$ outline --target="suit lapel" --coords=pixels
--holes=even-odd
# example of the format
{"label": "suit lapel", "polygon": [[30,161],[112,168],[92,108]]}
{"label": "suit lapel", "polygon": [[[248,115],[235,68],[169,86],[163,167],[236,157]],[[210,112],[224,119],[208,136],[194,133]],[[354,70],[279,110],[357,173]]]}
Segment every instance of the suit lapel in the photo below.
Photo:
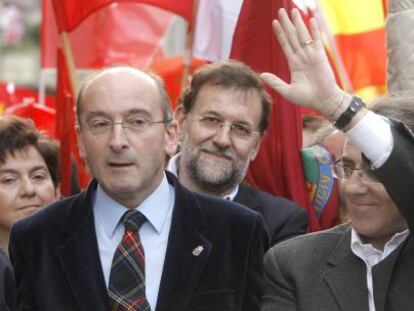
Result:
{"label": "suit lapel", "polygon": [[373,285],[375,294],[374,298],[375,302],[376,311],[384,311],[386,303],[388,296],[387,296],[395,263],[401,250],[402,245],[399,247],[386,258],[378,264],[373,267],[372,269]]}
{"label": "suit lapel", "polygon": [[107,298],[107,293],[100,261],[95,231],[91,200],[91,196],[96,187],[96,183],[92,182],[86,194],[82,194],[78,200],[71,207],[70,211],[62,226],[63,233],[66,237],[65,241],[56,249],[56,253],[67,279],[75,299],[79,306],[79,310],[95,310],[107,311],[108,307]]}
{"label": "suit lapel", "polygon": [[[414,254],[413,249],[414,241],[410,237],[404,242],[386,258],[378,264],[373,267],[372,271],[375,296],[374,295],[376,311],[382,311],[386,310],[388,305],[392,305],[393,310],[409,310],[412,306],[414,302],[414,298],[412,294],[414,290],[414,283],[413,285],[414,275],[411,268],[414,258]],[[389,301],[388,299],[393,299]]]}
{"label": "suit lapel", "polygon": [[169,236],[167,250],[157,302],[156,311],[168,311],[172,310],[177,311],[187,310],[191,300],[193,293],[197,287],[198,282],[204,268],[208,260],[211,248],[211,242],[202,234],[205,227],[205,220],[199,207],[192,194],[177,183],[176,179],[167,174],[169,181],[174,184],[176,192],[172,221]]}
{"label": "suit lapel", "polygon": [[336,248],[332,253],[328,259],[326,268],[323,273],[323,277],[342,311],[364,310],[368,310],[368,296],[366,284],[366,271],[365,264],[356,256],[352,252],[350,247],[351,243],[351,231],[350,226],[338,243]]}
{"label": "suit lapel", "polygon": [[239,189],[236,196],[235,195],[234,201],[245,206],[250,208],[256,211],[259,207],[259,203],[256,197],[252,191],[247,187],[242,184],[240,184]]}

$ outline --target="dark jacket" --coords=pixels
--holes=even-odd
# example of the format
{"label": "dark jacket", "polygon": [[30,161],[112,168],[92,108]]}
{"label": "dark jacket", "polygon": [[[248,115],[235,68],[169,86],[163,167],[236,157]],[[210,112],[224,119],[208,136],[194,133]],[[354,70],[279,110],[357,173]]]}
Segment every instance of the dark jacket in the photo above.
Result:
{"label": "dark jacket", "polygon": [[[192,193],[180,185],[174,176],[167,172],[168,181],[174,186],[176,195],[164,267],[158,297],[156,311],[233,310],[259,310],[263,278],[262,262],[264,251],[268,243],[262,217],[248,209],[230,202]],[[17,223],[12,229],[10,244],[10,254],[16,273],[17,291],[20,310],[63,311],[67,310],[100,311],[108,311],[107,292],[101,267],[94,225],[91,197],[96,187],[96,182],[92,182],[87,191],[51,205],[38,213]],[[203,246],[203,250],[199,256],[194,256],[193,251],[197,246]]]}
{"label": "dark jacket", "polygon": [[0,311],[12,311],[16,310],[16,294],[14,277],[13,272],[8,259],[6,255],[0,247]]}
{"label": "dark jacket", "polygon": [[307,232],[308,224],[308,218],[306,210],[295,203],[294,202],[284,198],[274,196],[266,192],[241,184],[237,194],[233,200],[259,213],[263,216],[270,238],[272,246],[279,242],[295,236],[303,234]]}

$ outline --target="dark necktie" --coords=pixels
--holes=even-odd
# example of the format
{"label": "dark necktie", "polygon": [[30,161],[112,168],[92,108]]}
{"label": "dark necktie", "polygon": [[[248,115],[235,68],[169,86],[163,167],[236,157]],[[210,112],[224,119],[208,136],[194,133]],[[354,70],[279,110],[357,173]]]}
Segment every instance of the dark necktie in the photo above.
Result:
{"label": "dark necktie", "polygon": [[125,232],[122,240],[118,246],[114,255],[110,275],[108,292],[111,311],[150,311],[150,307],[145,295],[145,257],[143,248],[139,236],[138,231],[142,224],[146,221],[146,217],[138,211],[134,210],[130,210],[123,215],[122,220],[125,226]]}

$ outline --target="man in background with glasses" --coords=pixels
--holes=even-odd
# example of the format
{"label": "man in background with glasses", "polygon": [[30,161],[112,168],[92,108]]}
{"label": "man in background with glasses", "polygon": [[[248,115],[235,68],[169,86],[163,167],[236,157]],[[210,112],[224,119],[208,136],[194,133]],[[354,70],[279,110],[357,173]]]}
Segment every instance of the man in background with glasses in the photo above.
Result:
{"label": "man in background with glasses", "polygon": [[299,12],[296,8],[289,17],[285,10],[280,10],[278,20],[273,22],[275,32],[289,64],[291,79],[289,83],[268,72],[261,75],[266,82],[288,100],[299,105],[315,109],[346,134],[347,139],[340,162],[332,166],[333,172],[343,184],[343,194],[352,221],[328,230],[298,237],[277,245],[267,253],[264,260],[267,286],[263,301],[262,310],[307,311],[383,310],[390,311],[414,309],[414,240],[412,234],[414,227],[413,191],[414,169],[414,139],[411,131],[414,130],[414,98],[399,95],[383,98],[368,111],[362,100],[341,90],[337,84],[325,52],[321,34],[314,18],[310,20],[310,33],[306,27]]}
{"label": "man in background with glasses", "polygon": [[263,286],[263,256],[268,240],[263,221],[259,214],[230,202],[192,193],[183,187],[171,173],[165,172],[165,158],[176,149],[177,125],[172,119],[172,110],[164,87],[157,77],[129,67],[115,67],[104,70],[86,82],[79,94],[77,104],[77,131],[80,154],[86,161],[93,178],[86,191],[50,206],[14,226],[11,233],[10,252],[15,270],[19,305],[20,310],[43,311],[69,310],[120,311],[144,310],[163,311],[224,310],[259,311]]}
{"label": "man in background with glasses", "polygon": [[176,111],[176,118],[179,122],[180,146],[180,153],[174,156],[169,163],[168,169],[177,175],[181,183],[193,191],[213,195],[240,203],[263,215],[270,235],[272,246],[280,241],[306,232],[308,223],[306,211],[293,202],[250,187],[242,183],[245,177],[250,163],[255,157],[259,149],[261,140],[266,131],[269,122],[271,105],[271,99],[265,91],[259,77],[248,67],[240,62],[230,61],[223,61],[204,66],[195,74],[189,87],[185,92]]}

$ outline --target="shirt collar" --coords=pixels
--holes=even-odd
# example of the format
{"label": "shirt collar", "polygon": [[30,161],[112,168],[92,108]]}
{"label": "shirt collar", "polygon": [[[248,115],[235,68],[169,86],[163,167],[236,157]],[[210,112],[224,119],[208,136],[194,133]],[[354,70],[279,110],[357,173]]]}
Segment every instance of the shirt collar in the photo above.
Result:
{"label": "shirt collar", "polygon": [[358,234],[353,227],[351,230],[351,249],[355,255],[359,257],[363,256],[366,257],[370,254],[376,254],[382,256],[380,257],[385,257],[398,247],[409,235],[409,230],[407,229],[403,231],[395,233],[391,238],[384,246],[384,250],[382,251],[375,248],[372,244],[368,243],[363,243],[363,242],[359,234]]}
{"label": "shirt collar", "polygon": [[[171,198],[170,187],[165,174],[162,181],[158,187],[138,206],[134,209],[138,210],[145,215],[148,221],[155,230],[159,233],[161,232],[167,217],[168,212],[172,205],[170,201]],[[96,215],[102,223],[108,236],[112,237],[124,213],[130,209],[117,202],[107,195],[102,188],[98,185],[93,207],[94,207]]]}
{"label": "shirt collar", "polygon": [[170,159],[166,168],[166,170],[170,172],[176,176],[177,177],[178,177],[179,161],[180,153],[177,153]]}
{"label": "shirt collar", "polygon": [[[179,163],[180,157],[180,153],[178,153],[172,157],[169,161],[166,169],[173,174],[178,178]],[[231,192],[223,197],[223,199],[233,201],[238,192],[239,189],[239,185],[236,185]]]}
{"label": "shirt collar", "polygon": [[223,197],[224,199],[228,200],[233,201],[238,192],[239,188],[239,185],[235,185],[237,186],[228,194]]}

